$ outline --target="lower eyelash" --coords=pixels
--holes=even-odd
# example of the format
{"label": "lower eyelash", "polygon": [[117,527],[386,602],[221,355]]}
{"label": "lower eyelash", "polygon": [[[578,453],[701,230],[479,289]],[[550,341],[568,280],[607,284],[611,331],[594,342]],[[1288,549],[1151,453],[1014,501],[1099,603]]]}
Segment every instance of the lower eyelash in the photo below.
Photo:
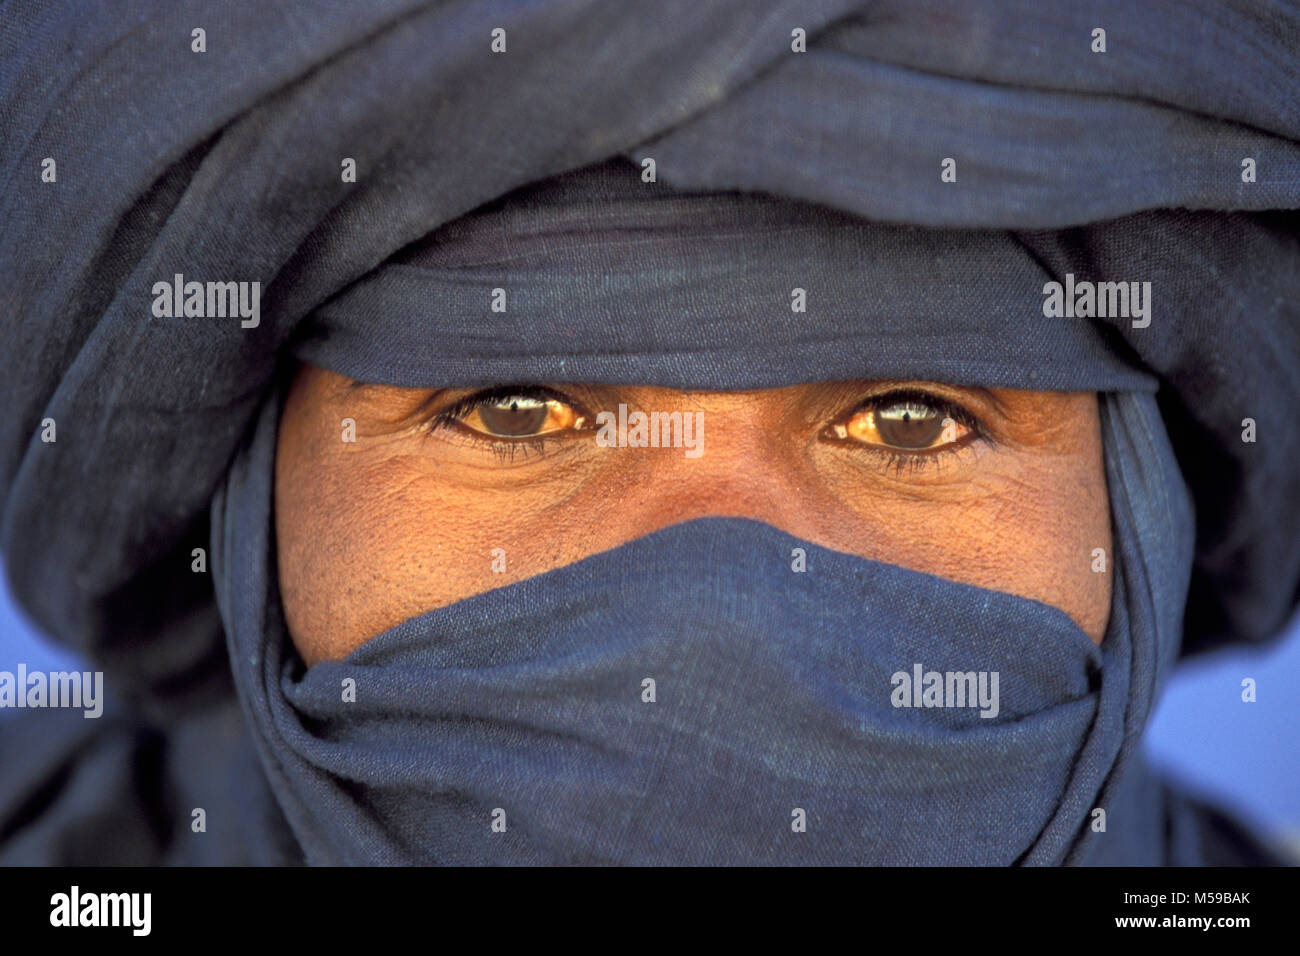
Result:
{"label": "lower eyelash", "polygon": [[426,424],[426,435],[442,435],[446,440],[491,451],[496,457],[499,465],[511,465],[518,459],[525,460],[542,455],[547,447],[557,439],[557,433],[528,437],[511,438],[499,437],[495,438],[480,434],[462,426],[453,418],[445,419],[440,415]]}
{"label": "lower eyelash", "polygon": [[490,442],[491,448],[497,458],[499,465],[513,465],[517,457],[525,461],[532,457],[538,457],[544,454],[544,450],[549,443],[545,438],[540,436],[533,438],[519,439],[504,442],[500,441]]}
{"label": "lower eyelash", "polygon": [[936,469],[941,469],[943,456],[958,454],[961,449],[957,447],[947,446],[921,453],[913,452],[903,452],[881,449],[870,449],[884,456],[880,471],[885,474],[892,468],[896,477],[906,470],[909,474],[923,470],[933,464]]}

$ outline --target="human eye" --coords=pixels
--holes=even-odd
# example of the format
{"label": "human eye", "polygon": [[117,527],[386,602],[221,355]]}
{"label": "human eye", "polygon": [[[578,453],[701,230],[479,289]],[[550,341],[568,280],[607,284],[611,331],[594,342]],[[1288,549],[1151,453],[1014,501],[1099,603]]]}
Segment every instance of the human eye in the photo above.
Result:
{"label": "human eye", "polygon": [[531,438],[550,433],[583,427],[585,421],[579,410],[562,396],[552,390],[534,386],[498,388],[477,392],[459,399],[437,416],[437,421],[446,424],[458,424],[486,436],[504,439]]}
{"label": "human eye", "polygon": [[918,469],[925,467],[943,453],[954,452],[984,437],[984,429],[978,418],[952,399],[920,389],[909,388],[892,390],[869,398],[830,426],[827,433],[834,438],[884,456],[886,467]]}
{"label": "human eye", "polygon": [[439,402],[426,418],[426,426],[430,434],[452,442],[493,451],[505,463],[538,455],[546,451],[550,443],[587,427],[588,416],[578,403],[555,389],[539,385],[505,385],[474,391]]}

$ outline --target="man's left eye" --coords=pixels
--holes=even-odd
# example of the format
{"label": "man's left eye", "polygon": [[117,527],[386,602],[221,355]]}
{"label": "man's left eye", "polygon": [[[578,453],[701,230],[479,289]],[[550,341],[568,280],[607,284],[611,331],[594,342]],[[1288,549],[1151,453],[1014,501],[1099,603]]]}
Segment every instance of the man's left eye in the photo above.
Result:
{"label": "man's left eye", "polygon": [[508,395],[480,401],[468,408],[460,418],[460,422],[473,430],[493,437],[514,438],[531,437],[577,427],[581,422],[573,406],[557,400],[524,395]]}
{"label": "man's left eye", "polygon": [[952,409],[913,398],[891,399],[887,398],[879,403],[860,409],[843,422],[831,427],[838,438],[849,438],[865,444],[898,450],[917,451],[936,449],[956,443],[971,433],[971,428],[959,421]]}

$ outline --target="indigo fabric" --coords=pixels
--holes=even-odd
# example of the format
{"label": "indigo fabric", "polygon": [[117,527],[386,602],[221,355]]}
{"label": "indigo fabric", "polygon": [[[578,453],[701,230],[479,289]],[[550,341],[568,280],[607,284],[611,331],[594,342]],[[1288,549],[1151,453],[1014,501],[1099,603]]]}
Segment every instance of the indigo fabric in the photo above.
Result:
{"label": "indigo fabric", "polygon": [[[1038,746],[1077,746],[1075,763],[1034,780],[1023,820],[995,819],[953,852],[981,862],[1204,862],[1220,859],[1201,817],[1144,776],[1132,753],[1163,676],[1179,654],[1274,636],[1300,599],[1300,431],[1300,36],[1300,11],[1286,3],[1106,3],[1049,10],[1026,0],[724,4],[377,0],[296,6],[255,2],[85,5],[17,0],[0,7],[0,398],[0,544],[14,593],[40,627],[105,670],[112,703],[101,732],[30,713],[0,733],[0,859],[255,863],[433,854],[502,862],[615,857],[598,820],[566,842],[553,819],[518,796],[520,777],[462,777],[453,757],[414,766],[425,738],[377,758],[383,702],[365,737],[326,706],[323,677],[293,672],[258,512],[280,373],[301,359],[374,382],[451,386],[518,378],[734,388],[889,375],[993,386],[1100,391],[1118,559],[1112,627],[1097,663],[1068,636],[1045,659],[1047,684],[1020,718],[914,731],[954,743],[1034,729]],[[769,528],[695,523],[411,623],[358,652],[382,701],[400,701],[403,668],[432,667],[462,707],[474,663],[413,653],[413,636],[438,627],[479,634],[526,594],[556,611],[532,667],[573,638],[562,611],[602,574],[661,561],[665,549],[718,535],[751,561],[792,543]],[[907,652],[944,651],[938,624],[980,634],[989,614],[1050,631],[1040,607],[947,585],[948,620],[906,602],[904,592],[938,585],[895,569],[813,551],[827,575],[782,585],[833,588],[870,576]],[[718,605],[739,574],[726,562],[664,579],[699,596],[718,679],[779,687],[799,667],[828,682],[827,656],[857,646],[839,627],[786,663],[727,656],[751,608]],[[153,285],[179,274],[187,280],[261,283],[260,321],[153,317]],[[1151,322],[1044,316],[1044,284],[1065,280],[1151,282]],[[695,731],[696,759],[718,761],[699,716],[661,711],[653,726],[627,726],[598,785],[638,788],[654,768],[619,764],[633,744]],[[430,840],[498,793],[512,825],[501,846]],[[801,698],[815,724],[877,748],[890,713],[849,725],[855,699]],[[672,673],[682,686],[721,694],[727,727],[782,725],[694,670]],[[602,634],[612,660],[665,662],[669,630]],[[552,694],[569,672],[578,704],[594,714],[610,685],[566,657],[537,687]],[[629,820],[623,852],[635,859],[691,850]],[[841,797],[795,740],[773,766]],[[1092,807],[1130,808],[1110,817],[1131,839],[1103,840],[1082,827]],[[759,624],[806,628],[807,607],[792,597]],[[1004,634],[987,646],[988,660],[1029,681]],[[867,830],[857,848],[898,863],[910,852]],[[190,839],[186,812],[210,806],[208,839]],[[819,835],[790,851],[846,863]],[[979,768],[976,792],[995,800],[999,769]],[[512,704],[492,669],[480,675],[500,709]],[[872,650],[855,659],[863,684],[885,661]],[[212,551],[211,574],[190,570],[198,547]],[[487,292],[507,289],[508,312],[492,313]],[[711,794],[671,790],[679,810]],[[792,289],[807,292],[807,312],[791,311]],[[505,30],[506,53],[491,51],[493,29]],[[460,782],[470,795],[433,805]],[[536,733],[544,712],[519,715]],[[794,797],[774,785],[770,806]]]}

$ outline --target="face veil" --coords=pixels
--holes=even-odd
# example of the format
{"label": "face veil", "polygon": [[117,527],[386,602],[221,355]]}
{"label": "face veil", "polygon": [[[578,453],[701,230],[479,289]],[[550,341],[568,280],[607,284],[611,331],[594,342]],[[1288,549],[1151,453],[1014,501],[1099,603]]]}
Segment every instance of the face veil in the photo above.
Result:
{"label": "face veil", "polygon": [[[1297,605],[1300,436],[1287,425],[1300,400],[1299,116],[1277,87],[1299,78],[1300,23],[1292,12],[1237,3],[1216,46],[1165,39],[1201,35],[1180,5],[1107,10],[1109,28],[1135,55],[1096,60],[1067,12],[969,3],[941,36],[923,5],[758,2],[733,9],[683,2],[644,10],[561,1],[525,5],[395,2],[323,5],[310,22],[257,2],[231,6],[223,54],[200,57],[159,37],[190,35],[192,11],[13,4],[0,15],[28,21],[0,43],[4,181],[23,184],[55,157],[58,182],[0,195],[8,350],[0,360],[0,542],[14,593],[38,625],[111,676],[97,762],[73,763],[88,730],[50,720],[46,755],[1,743],[0,822],[22,826],[12,859],[61,860],[66,826],[107,819],[148,859],[214,863],[312,860],[919,862],[946,840],[955,860],[997,863],[1206,862],[1213,855],[1133,757],[1139,733],[1174,659],[1225,643],[1269,640]],[[405,622],[339,663],[303,670],[286,643],[276,590],[269,481],[283,369],[297,359],[374,384],[467,387],[522,380],[742,390],[873,376],[1009,388],[1098,392],[1115,549],[1111,625],[1099,649],[1044,606],[829,552],[745,521],[693,521],[548,574]],[[154,284],[177,276],[260,288],[259,322],[152,317]],[[999,675],[999,710],[892,707],[891,677],[922,670]],[[1149,317],[1044,315],[1045,285],[1149,281]],[[32,781],[70,779],[70,797],[35,824],[26,822]],[[643,626],[600,597],[616,579],[656,612]],[[170,807],[208,806],[214,840],[189,842]],[[695,668],[678,652],[695,632],[710,634]],[[945,774],[919,798],[924,756]],[[503,59],[483,40],[498,26],[511,38]],[[1242,71],[1230,90],[1216,79],[1226,58]],[[46,418],[59,423],[56,446],[36,438]],[[192,572],[195,548],[210,551],[211,573]],[[494,288],[508,290],[508,311],[490,310]],[[790,571],[793,548],[807,552],[808,572]],[[806,292],[807,312],[791,312],[792,289]],[[1242,442],[1245,418],[1267,439]],[[1040,657],[1015,653],[1035,633]],[[137,773],[164,753],[166,772]]]}

